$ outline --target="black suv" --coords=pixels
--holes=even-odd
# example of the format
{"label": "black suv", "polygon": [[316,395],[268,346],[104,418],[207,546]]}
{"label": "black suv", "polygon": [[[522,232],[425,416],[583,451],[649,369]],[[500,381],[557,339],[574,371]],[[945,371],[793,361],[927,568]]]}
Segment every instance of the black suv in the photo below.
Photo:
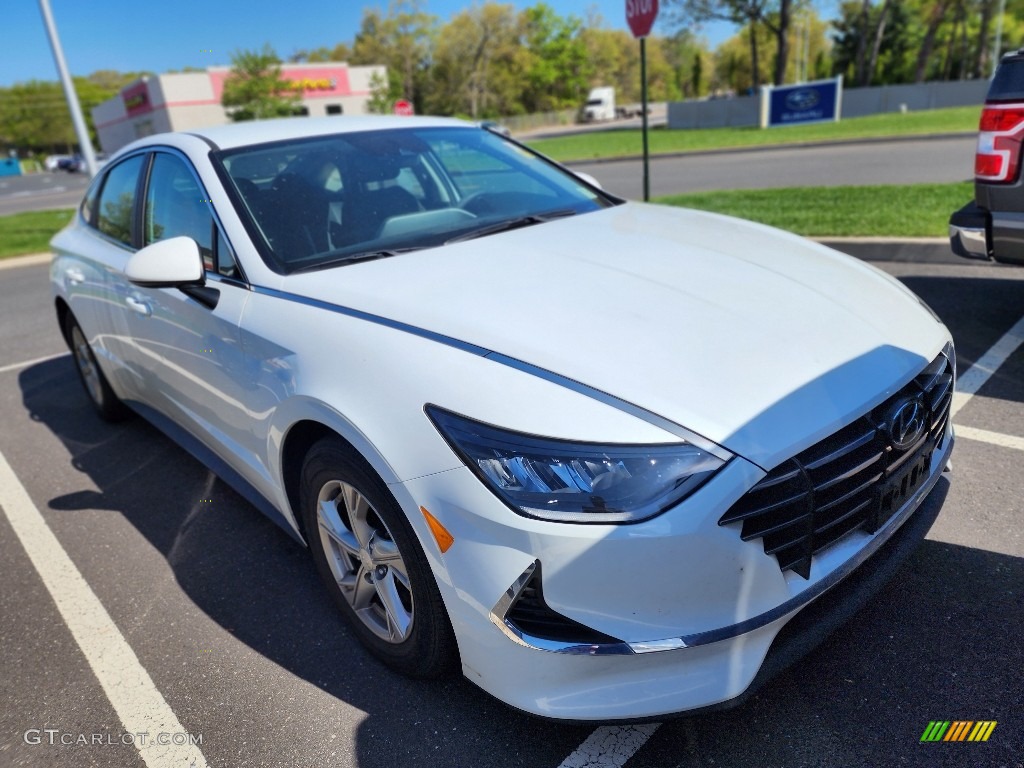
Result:
{"label": "black suv", "polygon": [[975,199],[951,216],[949,233],[952,249],[958,255],[970,258],[991,259],[1002,262],[1024,265],[1024,183],[1021,172],[1024,131],[1024,48],[1002,58],[990,86],[980,120],[978,144],[975,160]]}

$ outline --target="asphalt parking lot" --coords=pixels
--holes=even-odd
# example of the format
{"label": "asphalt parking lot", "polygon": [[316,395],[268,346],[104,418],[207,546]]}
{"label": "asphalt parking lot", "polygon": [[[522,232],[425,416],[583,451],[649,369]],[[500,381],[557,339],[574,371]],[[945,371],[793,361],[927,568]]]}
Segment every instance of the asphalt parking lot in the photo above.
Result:
{"label": "asphalt parking lot", "polygon": [[[742,706],[733,710],[626,728],[551,723],[523,715],[495,701],[462,678],[434,682],[406,681],[362,652],[322,591],[305,551],[192,458],[140,419],[110,427],[94,417],[57,331],[49,297],[46,265],[0,268],[0,496],[0,574],[0,766],[361,766],[522,766],[530,768],[713,766],[1024,766],[1024,597],[1024,269],[965,263],[877,261],[920,295],[949,324],[955,338],[964,393],[955,402],[958,436],[948,499],[927,540],[897,577],[837,633]],[[102,664],[148,676],[157,697],[127,712],[122,695],[91,668],[84,646],[98,637]],[[987,743],[921,743],[922,732],[934,720],[998,722]],[[55,538],[36,541],[60,583],[46,582],[22,543],[34,509]],[[65,616],[86,610],[91,594],[108,618],[96,624],[93,639],[74,635]],[[50,593],[63,585],[83,596],[58,609]],[[150,741],[194,742],[137,750],[142,730]]]}

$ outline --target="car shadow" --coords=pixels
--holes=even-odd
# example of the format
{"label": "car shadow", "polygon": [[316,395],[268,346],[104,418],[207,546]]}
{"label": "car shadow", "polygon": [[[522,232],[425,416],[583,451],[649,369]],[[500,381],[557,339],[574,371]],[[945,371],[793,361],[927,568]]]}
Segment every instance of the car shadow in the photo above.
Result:
{"label": "car shadow", "polygon": [[[553,748],[570,754],[593,728],[546,722],[504,706],[457,674],[441,680],[410,680],[391,671],[365,652],[322,587],[307,550],[167,437],[139,417],[113,426],[96,417],[77,379],[71,359],[66,357],[28,367],[18,375],[23,402],[32,419],[47,426],[66,448],[73,468],[85,474],[96,490],[81,490],[51,498],[47,506],[53,511],[110,510],[124,516],[166,560],[178,584],[191,601],[236,639],[282,668],[362,712],[366,718],[359,727],[356,765],[403,766],[433,757],[439,766],[497,764],[495,754],[513,755],[522,766],[547,765]],[[531,744],[522,744],[519,734],[529,731]]]}
{"label": "car shadow", "polygon": [[[902,282],[924,300],[951,330],[956,346],[959,373],[963,373],[1024,315],[1024,271],[1018,268],[1020,279],[994,279],[978,277],[947,277],[917,276],[901,278]],[[984,386],[986,396],[1016,402],[1024,402],[1024,351],[1018,350],[1015,356],[994,373]],[[1017,276],[1010,267],[982,267],[986,270],[1002,270],[1010,277]]]}
{"label": "car shadow", "polygon": [[[363,651],[321,586],[306,551],[193,458],[140,418],[114,426],[98,421],[76,379],[72,361],[66,357],[31,366],[18,374],[23,403],[33,420],[43,424],[65,445],[71,464],[96,487],[50,498],[49,509],[59,513],[100,509],[120,513],[165,558],[184,594],[239,642],[289,672],[366,715],[356,728],[352,759],[360,767],[426,763],[448,766],[548,765],[572,752],[594,728],[539,720],[502,705],[459,676],[437,681],[413,681],[394,674]],[[837,633],[737,709],[666,722],[629,766],[714,765],[828,765],[935,764],[1019,765],[1019,756],[1006,750],[1020,743],[1020,671],[1024,666],[1023,558],[927,540],[888,586]],[[959,351],[961,372],[1015,323],[1024,304],[1024,282],[1009,280],[928,278],[906,280],[944,319],[958,339],[971,339]],[[1000,725],[984,745],[922,745],[918,741],[929,720],[997,720]],[[1024,402],[1020,381],[1002,382],[999,372],[985,388],[1006,387],[1007,399]],[[920,750],[973,748],[967,759]]]}
{"label": "car shadow", "polygon": [[[741,708],[690,719],[666,722],[636,762],[640,766],[712,764],[773,766],[1021,766],[1021,671],[1024,667],[1024,648],[1020,641],[1024,627],[1024,558],[927,539],[893,580],[843,626],[794,667],[779,675]],[[990,740],[984,744],[921,743],[924,728],[933,720],[997,721]]]}

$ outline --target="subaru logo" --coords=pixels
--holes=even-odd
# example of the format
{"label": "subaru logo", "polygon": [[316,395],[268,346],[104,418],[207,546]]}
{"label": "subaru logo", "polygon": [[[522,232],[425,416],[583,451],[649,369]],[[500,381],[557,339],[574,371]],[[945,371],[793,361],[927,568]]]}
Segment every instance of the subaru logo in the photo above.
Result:
{"label": "subaru logo", "polygon": [[925,431],[927,411],[919,398],[914,397],[900,400],[890,409],[886,427],[893,447],[897,450],[904,451],[912,447]]}
{"label": "subaru logo", "polygon": [[817,90],[810,88],[802,88],[791,93],[786,96],[786,105],[790,110],[799,111],[809,110],[817,106],[820,100],[820,96]]}

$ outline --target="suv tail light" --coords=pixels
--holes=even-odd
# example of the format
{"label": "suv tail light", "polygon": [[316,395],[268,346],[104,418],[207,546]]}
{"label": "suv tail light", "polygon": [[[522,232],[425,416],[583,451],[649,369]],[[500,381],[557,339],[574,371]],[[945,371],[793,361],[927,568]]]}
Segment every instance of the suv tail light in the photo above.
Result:
{"label": "suv tail light", "polygon": [[1024,139],[1024,104],[1014,104],[996,105],[989,104],[984,107],[980,121],[978,142],[975,163],[975,180],[990,183],[1011,183],[1017,180],[1021,159],[1021,146]]}

